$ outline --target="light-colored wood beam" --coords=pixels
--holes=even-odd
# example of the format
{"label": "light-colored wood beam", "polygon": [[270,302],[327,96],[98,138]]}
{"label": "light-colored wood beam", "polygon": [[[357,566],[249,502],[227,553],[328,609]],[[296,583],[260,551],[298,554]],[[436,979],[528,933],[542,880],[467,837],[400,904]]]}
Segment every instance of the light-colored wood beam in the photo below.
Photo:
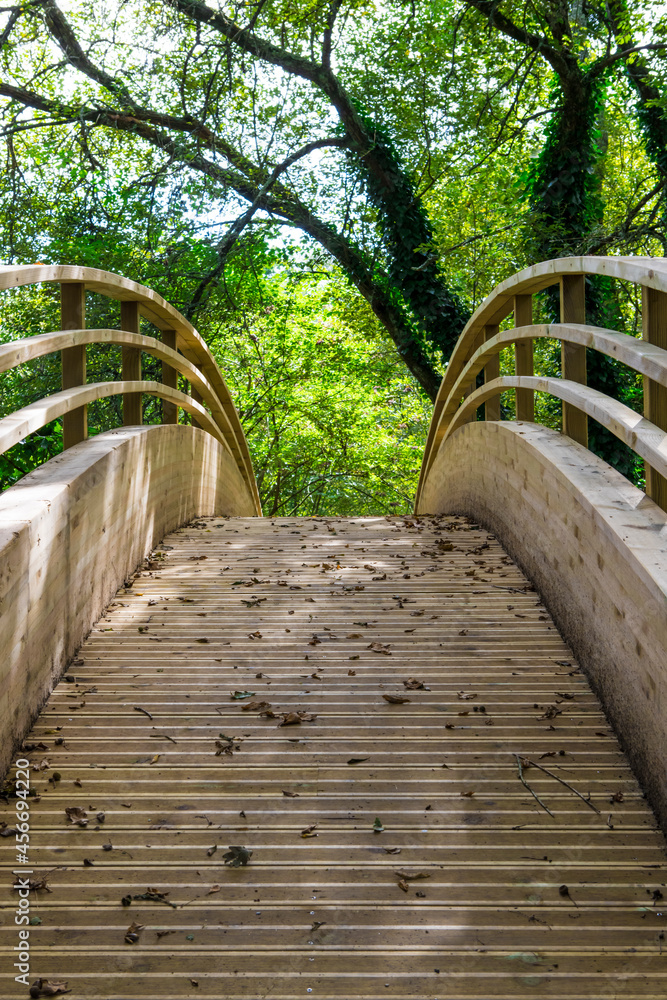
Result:
{"label": "light-colored wood beam", "polygon": [[[560,280],[560,310],[562,323],[586,323],[585,301],[585,274],[565,275]],[[561,370],[562,378],[583,384],[587,384],[586,359],[586,349],[579,345],[561,342]],[[570,404],[563,402],[562,413],[563,433],[584,446],[588,447],[588,421],[586,415]]]}
{"label": "light-colored wood beam", "polygon": [[[85,285],[81,282],[61,284],[61,330],[80,329],[85,328]],[[62,369],[61,384],[63,389],[75,388],[86,383],[86,345],[77,345],[61,351],[61,361]],[[83,406],[63,416],[63,448],[67,449],[87,438],[87,407]]]}
{"label": "light-colored wood beam", "polygon": [[[162,400],[162,424],[178,424],[178,407],[166,400]],[[178,372],[169,365],[163,362],[162,365],[162,379],[163,383],[171,388],[177,389]],[[162,340],[164,345],[176,351],[177,335],[175,330],[164,330],[162,333]]]}
{"label": "light-colored wood beam", "polygon": [[[667,293],[645,287],[642,290],[642,335],[644,340],[662,349],[667,351]],[[645,376],[643,380],[644,394],[644,416],[661,429],[667,431],[667,388]],[[646,492],[663,510],[667,510],[667,480],[648,464],[645,464]]]}
{"label": "light-colored wood beam", "polygon": [[[533,362],[533,340],[522,340],[514,344],[515,358],[515,375],[520,376],[532,376],[534,371]],[[521,294],[514,297],[514,324],[515,328],[532,325],[532,294]],[[516,419],[522,421],[534,421],[534,394],[531,390],[523,389],[517,389],[515,394],[516,400]]]}
{"label": "light-colored wood beam", "polygon": [[[484,379],[485,385],[499,377],[500,373],[500,358],[497,353],[489,361],[484,370]],[[500,396],[496,396],[486,402],[484,411],[486,420],[500,420],[501,416],[500,401]],[[487,341],[498,334],[499,330],[498,324],[489,324],[484,327],[483,335],[483,340]]]}
{"label": "light-colored wood beam", "polygon": [[[142,380],[141,367],[141,352],[138,348],[122,347],[122,381],[138,381]],[[142,424],[141,394],[132,393],[123,395],[123,424],[132,426]],[[140,333],[139,301],[121,301],[121,329],[131,333]]]}

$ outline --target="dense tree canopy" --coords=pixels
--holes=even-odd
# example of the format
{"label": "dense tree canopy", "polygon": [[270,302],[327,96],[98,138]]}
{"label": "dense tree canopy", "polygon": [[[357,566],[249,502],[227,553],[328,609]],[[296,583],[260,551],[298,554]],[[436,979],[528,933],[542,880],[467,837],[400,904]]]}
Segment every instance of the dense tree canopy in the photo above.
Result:
{"label": "dense tree canopy", "polygon": [[[68,0],[37,0],[4,8],[0,30],[5,168],[1,192],[5,260],[82,262],[120,271],[156,287],[191,316],[211,343],[224,345],[223,369],[241,362],[251,331],[264,343],[264,365],[279,368],[277,341],[295,381],[324,378],[323,366],[298,355],[319,321],[332,324],[347,348],[322,355],[332,374],[345,372],[358,404],[372,399],[365,432],[379,470],[387,411],[363,380],[391,387],[394,377],[407,386],[393,442],[398,454],[409,439],[410,470],[427,415],[418,387],[432,400],[453,345],[467,317],[494,284],[526,263],[570,253],[665,253],[667,150],[665,16],[658,0],[537,0],[529,4],[505,0],[347,0],[262,0],[208,5],[200,0]],[[588,295],[592,321],[629,329],[636,320],[636,304],[624,290],[597,283]],[[590,357],[590,381],[639,402],[637,382],[612,365]],[[311,416],[336,382],[312,384]],[[277,495],[278,467],[271,466],[264,495]],[[317,475],[333,483],[338,472],[324,460]],[[278,324],[257,305],[268,296]],[[547,369],[558,363],[545,347],[541,363]],[[304,406],[288,393],[295,416]],[[411,492],[407,471],[398,493]],[[257,375],[258,357],[245,365]],[[616,465],[630,462],[617,450]],[[331,409],[329,420],[346,423]]]}

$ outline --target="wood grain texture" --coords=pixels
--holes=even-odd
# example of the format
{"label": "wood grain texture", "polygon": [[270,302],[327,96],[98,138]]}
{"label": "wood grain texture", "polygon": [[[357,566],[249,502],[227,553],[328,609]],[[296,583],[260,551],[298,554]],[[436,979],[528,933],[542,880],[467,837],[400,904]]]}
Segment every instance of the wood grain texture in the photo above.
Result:
{"label": "wood grain texture", "polygon": [[[662,940],[665,858],[663,838],[592,692],[532,586],[488,531],[460,516],[429,518],[202,518],[165,538],[130,585],[122,588],[90,634],[26,741],[46,745],[26,752],[38,769],[31,774],[41,798],[31,806],[31,859],[35,872],[49,872],[50,892],[33,893],[32,972],[68,982],[74,997],[126,1000],[186,997],[374,1000],[388,998],[618,998],[658,1000],[667,982]],[[8,837],[0,840],[6,904],[15,852]],[[222,862],[230,844],[253,851],[248,867],[230,868]],[[85,807],[88,827],[69,824],[65,808]],[[279,727],[283,714],[302,710],[317,718]],[[0,930],[2,956],[10,962],[13,929]],[[123,942],[131,922],[143,925],[136,944]],[[267,701],[276,717],[262,717],[249,702]],[[519,778],[517,755],[551,771],[524,765],[525,787]],[[1,1000],[19,996],[8,977]],[[401,881],[400,871],[427,877]],[[139,899],[149,889],[166,897]]]}
{"label": "wood grain texture", "polygon": [[[61,326],[63,331],[83,328],[85,324],[85,287],[81,282],[61,286]],[[84,342],[61,350],[61,389],[68,389],[86,384],[86,347]],[[87,407],[83,406],[63,416],[63,446],[65,450],[87,438]]]}
{"label": "wood grain texture", "polygon": [[116,589],[161,535],[199,512],[253,513],[252,499],[231,455],[211,435],[190,427],[171,425],[119,430],[104,433],[66,451],[27,476],[0,496],[0,689],[3,695],[0,704],[0,769],[7,767],[14,743],[24,735],[56,679]]}
{"label": "wood grain texture", "polygon": [[418,501],[428,472],[435,459],[442,440],[441,421],[442,411],[458,378],[474,350],[475,342],[485,326],[501,323],[513,310],[518,295],[529,295],[560,283],[562,278],[575,278],[586,274],[599,275],[635,283],[643,288],[649,288],[659,292],[667,292],[667,260],[662,258],[632,257],[569,257],[542,262],[524,269],[499,284],[481,304],[466,325],[450,359],[435,402],[417,493]]}
{"label": "wood grain texture", "polygon": [[428,478],[423,500],[434,511],[466,512],[494,529],[537,587],[593,683],[625,746],[666,831],[667,827],[667,665],[667,516],[649,498],[591,453],[553,430],[526,423],[506,422],[502,424],[464,424],[448,438]]}
{"label": "wood grain texture", "polygon": [[0,269],[0,289],[14,288],[36,283],[59,283],[63,286],[72,282],[85,285],[86,290],[122,301],[135,301],[139,303],[140,313],[161,330],[174,330],[177,335],[177,347],[188,360],[196,364],[221,401],[233,432],[230,446],[254,501],[256,513],[261,514],[261,507],[248,448],[233,401],[217,364],[203,339],[185,317],[153,290],[121,276],[98,269],[68,265],[32,265],[24,266],[2,265]]}
{"label": "wood grain texture", "polygon": [[[642,336],[648,342],[667,352],[667,293],[644,287],[642,291]],[[643,385],[644,393],[644,415],[653,423],[667,432],[667,387],[645,376]],[[647,463],[645,468],[646,480],[646,492],[663,510],[667,510],[667,478]]]}

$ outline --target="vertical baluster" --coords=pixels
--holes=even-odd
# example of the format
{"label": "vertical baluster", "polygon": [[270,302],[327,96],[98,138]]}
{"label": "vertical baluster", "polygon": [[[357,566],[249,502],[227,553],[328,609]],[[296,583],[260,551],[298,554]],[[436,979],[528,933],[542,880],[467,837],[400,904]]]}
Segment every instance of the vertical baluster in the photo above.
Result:
{"label": "vertical baluster", "polygon": [[[642,287],[642,315],[643,339],[667,351],[667,294],[651,288]],[[644,416],[663,431],[667,431],[667,388],[644,376],[643,380],[644,392]],[[646,492],[663,510],[667,510],[667,479],[646,464]]]}
{"label": "vertical baluster", "polygon": [[[178,406],[166,400],[162,400],[162,424],[178,424]],[[178,374],[176,370],[163,361],[162,366],[162,381],[164,385],[176,389],[177,387]],[[162,330],[162,340],[167,347],[176,350],[176,331],[172,330]]]}
{"label": "vertical baluster", "polygon": [[[122,380],[127,381],[140,381],[142,377],[141,366],[141,349],[132,347],[122,347]],[[123,398],[123,425],[130,426],[141,424],[142,420],[141,393],[124,393]],[[133,333],[140,333],[139,303],[135,301],[121,301],[121,329],[126,332]]]}
{"label": "vertical baluster", "polygon": [[[500,358],[499,354],[495,354],[488,362],[484,369],[484,380],[485,384],[499,377],[500,373]],[[485,420],[500,420],[501,415],[500,400],[500,394],[485,402]],[[498,324],[489,324],[484,327],[484,341],[488,341],[499,332],[499,328]]]}
{"label": "vertical baluster", "polygon": [[[515,354],[515,375],[520,376],[532,376],[534,371],[533,362],[533,339],[516,342],[514,346]],[[532,294],[521,294],[514,297],[514,324],[515,328],[532,325]],[[516,419],[522,421],[534,421],[534,392],[529,389],[517,389],[515,394],[516,400]]]}
{"label": "vertical baluster", "polygon": [[[586,324],[585,304],[585,275],[568,275],[561,278],[560,289],[560,301],[561,323]],[[586,348],[580,345],[561,342],[561,367],[562,377],[585,385],[587,381],[586,360]],[[563,423],[563,433],[584,446],[588,446],[588,417],[575,406],[564,402],[562,405]]]}
{"label": "vertical baluster", "polygon": [[[83,283],[61,284],[61,330],[85,329],[85,287]],[[63,389],[78,387],[86,383],[86,345],[79,345],[61,350],[61,383]],[[82,406],[63,416],[63,448],[67,449],[87,438],[87,406]]]}
{"label": "vertical baluster", "polygon": [[[191,396],[193,400],[201,404],[203,403],[202,397],[196,387],[191,385]],[[192,425],[196,427],[201,427],[201,425],[194,415],[192,417]]]}

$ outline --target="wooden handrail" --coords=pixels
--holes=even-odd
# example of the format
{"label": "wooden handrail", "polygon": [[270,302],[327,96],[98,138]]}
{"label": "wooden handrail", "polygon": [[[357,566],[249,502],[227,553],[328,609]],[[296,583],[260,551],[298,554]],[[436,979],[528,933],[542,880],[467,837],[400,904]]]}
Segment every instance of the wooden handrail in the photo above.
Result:
{"label": "wooden handrail", "polygon": [[[225,440],[249,490],[258,513],[261,508],[250,455],[236,409],[218,366],[202,338],[186,318],[154,291],[124,277],[98,269],[66,265],[31,265],[19,267],[0,266],[0,291],[40,283],[59,283],[64,290],[73,285],[83,286],[86,290],[126,303],[136,304],[139,313],[165,333],[165,349],[179,351],[178,358],[188,360],[200,374],[191,380],[213,411]],[[158,355],[156,345],[161,343],[153,338],[145,338],[151,342],[150,349],[143,338],[141,344],[120,340],[125,353],[135,351],[139,348],[162,358],[164,366],[178,370],[175,357]],[[67,330],[79,336],[60,349],[71,352],[96,341],[87,338],[89,331]],[[163,393],[161,397],[171,405],[165,408],[165,422],[176,422],[176,413],[173,409],[175,397]],[[78,382],[81,374],[80,356],[78,353],[74,377],[69,371],[66,388],[74,387],[72,382]],[[85,437],[85,409],[84,419],[78,434],[68,444]],[[128,371],[136,372],[136,362],[127,354]],[[17,347],[16,342],[6,347]]]}
{"label": "wooden handrail", "polygon": [[667,433],[624,404],[596,390],[577,382],[563,379],[535,376],[502,376],[479,388],[467,398],[457,412],[450,425],[449,433],[453,433],[456,428],[467,421],[470,413],[487,400],[497,396],[509,389],[525,389],[548,393],[575,407],[579,411],[594,419],[641,456],[661,475],[667,477]]}
{"label": "wooden handrail", "polygon": [[120,394],[143,393],[168,400],[186,410],[196,417],[201,427],[214,436],[228,452],[232,454],[228,441],[216,422],[204,407],[186,394],[155,381],[117,381],[100,383],[90,383],[80,387],[65,390],[43,398],[0,419],[0,455],[27,436],[52,421],[96,400]]}
{"label": "wooden handrail", "polygon": [[211,386],[197,367],[180,354],[155,338],[116,329],[102,328],[51,332],[0,345],[0,373],[19,365],[57,351],[66,350],[75,345],[105,344],[139,349],[164,362],[188,379],[192,385],[196,386],[204,401],[210,408],[226,437],[231,437],[233,432],[223,405]]}
{"label": "wooden handrail", "polygon": [[[499,396],[504,389],[515,389],[518,419],[532,419],[532,394],[536,391],[547,391],[563,400],[563,431],[580,443],[587,444],[587,416],[592,397],[536,388],[530,380],[532,371],[530,341],[542,338],[559,339],[562,346],[562,380],[542,380],[553,388],[560,382],[569,381],[585,387],[586,377],[585,357],[587,347],[619,360],[645,377],[645,418],[661,433],[667,431],[667,259],[634,257],[612,258],[574,257],[548,261],[529,267],[498,285],[474,313],[457,342],[436,398],[417,493],[417,505],[427,476],[441,446],[454,428],[475,417],[475,408],[485,401],[485,419],[500,419]],[[644,340],[640,341],[623,333],[585,325],[584,280],[589,274],[633,282],[643,288]],[[559,282],[561,288],[561,324],[532,325],[530,296]],[[661,506],[667,510],[667,478],[647,460],[647,493]],[[498,380],[498,356],[502,348],[515,345],[516,373],[511,382]],[[493,392],[473,391],[476,377],[483,368],[486,385],[495,387]],[[498,324],[514,312],[515,328],[498,334]],[[623,432],[618,435],[640,454]]]}

